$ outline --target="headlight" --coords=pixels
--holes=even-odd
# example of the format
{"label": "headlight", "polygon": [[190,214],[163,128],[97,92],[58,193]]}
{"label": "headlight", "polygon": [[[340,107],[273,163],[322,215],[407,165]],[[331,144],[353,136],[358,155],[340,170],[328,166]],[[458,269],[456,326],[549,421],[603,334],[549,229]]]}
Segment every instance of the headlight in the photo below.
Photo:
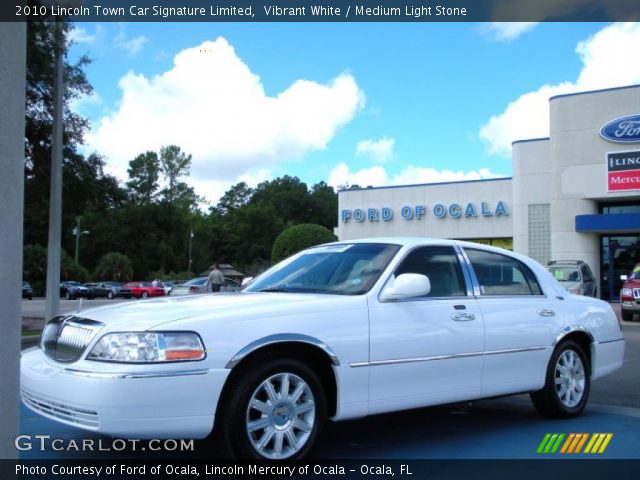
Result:
{"label": "headlight", "polygon": [[623,288],[621,291],[621,296],[632,296],[632,290],[629,288]]}
{"label": "headlight", "polygon": [[108,334],[102,337],[93,348],[87,358],[91,360],[136,363],[168,362],[202,360],[205,356],[205,349],[199,336],[192,332],[127,332]]}
{"label": "headlight", "polygon": [[570,293],[580,295],[582,294],[581,288],[579,287],[575,288],[570,288],[569,291]]}

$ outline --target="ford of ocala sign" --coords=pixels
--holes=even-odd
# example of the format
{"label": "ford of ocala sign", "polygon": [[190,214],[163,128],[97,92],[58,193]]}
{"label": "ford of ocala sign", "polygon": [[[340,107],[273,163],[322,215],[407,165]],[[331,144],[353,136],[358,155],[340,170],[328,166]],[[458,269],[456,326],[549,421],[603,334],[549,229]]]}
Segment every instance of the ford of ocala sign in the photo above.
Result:
{"label": "ford of ocala sign", "polygon": [[[493,206],[486,202],[481,202],[479,206],[471,202],[464,205],[455,203],[449,204],[436,203],[431,209],[432,216],[437,219],[442,219],[449,217],[454,219],[484,217],[493,217],[508,216],[508,211],[504,201],[499,201]],[[381,221],[388,222],[394,220],[394,211],[388,207],[381,208],[367,208],[343,209],[340,213],[341,222],[346,223],[352,220],[359,223],[364,221],[375,222]],[[403,220],[420,220],[424,218],[428,215],[428,208],[424,205],[405,205],[399,211],[400,215]]]}
{"label": "ford of ocala sign", "polygon": [[633,143],[640,142],[640,114],[635,114],[621,117],[614,119],[602,126],[600,130],[600,134],[603,138],[612,142],[621,143]]}

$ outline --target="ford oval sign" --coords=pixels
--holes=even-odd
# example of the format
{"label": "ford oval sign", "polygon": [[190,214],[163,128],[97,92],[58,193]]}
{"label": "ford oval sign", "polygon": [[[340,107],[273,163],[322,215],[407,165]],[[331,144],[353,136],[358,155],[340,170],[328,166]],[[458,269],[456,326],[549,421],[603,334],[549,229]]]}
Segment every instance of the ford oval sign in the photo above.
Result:
{"label": "ford oval sign", "polygon": [[640,142],[640,114],[635,114],[617,118],[605,124],[600,130],[600,134],[603,138],[612,142],[621,143],[633,143]]}

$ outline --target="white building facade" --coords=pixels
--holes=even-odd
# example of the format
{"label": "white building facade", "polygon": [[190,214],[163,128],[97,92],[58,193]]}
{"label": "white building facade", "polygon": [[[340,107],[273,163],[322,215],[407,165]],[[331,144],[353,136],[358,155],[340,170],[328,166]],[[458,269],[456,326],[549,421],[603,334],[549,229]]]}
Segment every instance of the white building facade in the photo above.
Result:
{"label": "white building facade", "polygon": [[640,85],[559,96],[550,99],[550,137],[513,142],[512,150],[513,178],[432,184],[340,190],[337,234],[340,239],[391,236],[423,236],[470,240],[506,248],[529,255],[544,264],[551,260],[582,260],[588,262],[598,281],[598,295],[606,299],[617,299],[622,282],[621,276],[629,273],[640,260]]}

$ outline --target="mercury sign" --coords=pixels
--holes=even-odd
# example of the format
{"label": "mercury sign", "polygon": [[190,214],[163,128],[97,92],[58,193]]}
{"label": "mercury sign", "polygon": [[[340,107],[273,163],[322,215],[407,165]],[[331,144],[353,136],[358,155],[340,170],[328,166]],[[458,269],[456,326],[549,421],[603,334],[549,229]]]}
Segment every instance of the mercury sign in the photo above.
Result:
{"label": "mercury sign", "polygon": [[612,142],[621,143],[635,143],[640,142],[640,114],[634,114],[617,118],[603,125],[600,131],[600,135],[605,139]]}
{"label": "mercury sign", "polygon": [[[386,207],[378,208],[369,208],[343,209],[340,215],[343,223],[354,221],[359,223],[364,221],[373,222],[387,222],[391,221],[398,216],[406,221],[421,220],[428,216],[428,208],[424,205],[405,205],[398,212],[394,212],[391,208]],[[453,203],[449,204],[435,203],[431,209],[431,213],[435,219],[441,220],[447,217],[455,219],[485,217],[493,217],[508,216],[508,211],[504,201],[499,201],[493,206],[486,202],[481,202],[479,206],[471,202],[464,205]]]}

